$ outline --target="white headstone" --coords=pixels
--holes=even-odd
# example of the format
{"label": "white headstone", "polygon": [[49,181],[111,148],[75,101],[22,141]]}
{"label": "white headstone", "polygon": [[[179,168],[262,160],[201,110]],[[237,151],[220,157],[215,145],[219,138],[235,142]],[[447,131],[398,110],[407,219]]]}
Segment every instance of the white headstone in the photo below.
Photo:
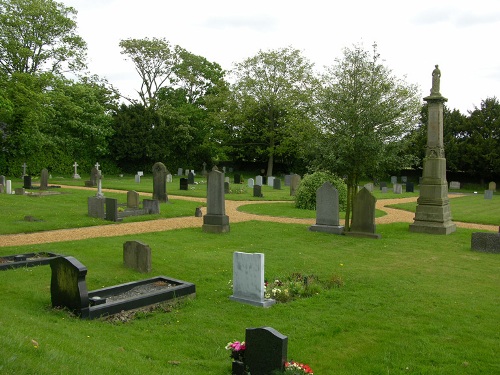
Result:
{"label": "white headstone", "polygon": [[11,180],[6,180],[6,194],[12,194],[12,184]]}
{"label": "white headstone", "polygon": [[166,181],[167,183],[172,182],[172,174],[167,174],[166,178],[168,179]]}
{"label": "white headstone", "polygon": [[255,253],[233,252],[233,295],[229,297],[232,300],[257,306],[268,307],[275,303],[275,300],[265,299],[264,295],[265,291],[264,282],[264,253]]}
{"label": "white headstone", "polygon": [[263,182],[263,177],[259,175],[260,176],[256,176],[255,185],[257,185],[262,186]]}
{"label": "white headstone", "polygon": [[449,189],[460,189],[460,182],[455,181],[451,181],[449,187]]}
{"label": "white headstone", "polygon": [[77,169],[78,165],[76,161],[73,165],[74,169],[73,179],[79,179],[81,178],[79,174],[77,173]]}
{"label": "white headstone", "polygon": [[144,175],[143,171],[139,171],[138,170],[137,175],[142,177]]}
{"label": "white headstone", "polygon": [[229,183],[230,182],[230,178],[229,177],[225,177],[224,179],[224,183],[225,182]]}
{"label": "white headstone", "polygon": [[140,183],[141,179],[141,176],[138,174],[136,174],[135,177],[135,181],[136,183]]}
{"label": "white headstone", "polygon": [[274,185],[274,181],[275,177],[271,176],[268,177],[267,185],[272,187]]}
{"label": "white headstone", "polygon": [[177,176],[178,174],[178,176],[182,176],[183,174],[183,168],[178,168]]}
{"label": "white headstone", "polygon": [[249,178],[247,182],[249,188],[253,188],[254,184],[254,180],[253,178]]}

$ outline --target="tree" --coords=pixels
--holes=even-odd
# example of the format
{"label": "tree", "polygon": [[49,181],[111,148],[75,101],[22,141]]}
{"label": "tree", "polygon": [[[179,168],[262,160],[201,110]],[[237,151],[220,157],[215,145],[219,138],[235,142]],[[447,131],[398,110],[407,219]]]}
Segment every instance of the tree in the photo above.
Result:
{"label": "tree", "polygon": [[341,176],[346,176],[347,189],[346,232],[350,229],[351,212],[357,187],[361,178],[365,176],[373,176],[388,170],[408,165],[411,155],[405,155],[401,152],[404,148],[403,136],[415,126],[421,105],[416,88],[393,76],[390,70],[382,64],[375,43],[372,55],[357,44],[352,49],[344,48],[343,59],[337,59],[335,64],[329,68],[323,77],[323,88],[319,95],[319,128],[321,135],[319,139],[317,152],[320,159],[317,164]]}
{"label": "tree", "polygon": [[144,106],[148,108],[155,108],[158,92],[161,88],[175,83],[175,69],[179,62],[179,52],[180,47],[171,45],[167,40],[155,38],[147,38],[143,39],[131,39],[121,40],[119,44],[122,49],[121,53],[127,55],[132,61],[142,81],[141,88],[138,92]]}
{"label": "tree", "polygon": [[9,75],[16,73],[25,73],[32,74],[44,72],[61,73],[68,70],[73,71],[79,71],[85,67],[86,42],[76,34],[75,9],[51,0],[0,0],[0,70]]}
{"label": "tree", "polygon": [[228,108],[228,116],[226,120],[233,138],[233,143],[242,155],[264,155],[267,159],[267,175],[272,177],[275,157],[297,152],[297,135],[312,130],[313,91],[318,83],[312,71],[313,65],[297,50],[288,47],[276,50],[261,51],[255,56],[235,65],[233,72],[236,82],[231,86],[232,98]]}

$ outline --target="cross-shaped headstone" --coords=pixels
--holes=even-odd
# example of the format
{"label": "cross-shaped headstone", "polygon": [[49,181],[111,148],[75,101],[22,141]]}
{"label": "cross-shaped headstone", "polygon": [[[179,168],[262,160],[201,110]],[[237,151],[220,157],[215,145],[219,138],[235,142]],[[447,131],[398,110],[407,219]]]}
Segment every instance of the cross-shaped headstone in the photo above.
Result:
{"label": "cross-shaped headstone", "polygon": [[95,166],[98,171],[99,169],[99,167],[100,165],[97,161],[95,165]]}
{"label": "cross-shaped headstone", "polygon": [[23,166],[23,176],[27,175],[26,174],[27,163],[26,165],[26,163],[23,163],[22,168]]}
{"label": "cross-shaped headstone", "polygon": [[97,182],[98,184],[98,190],[96,196],[98,197],[102,197],[104,196],[102,192],[102,175],[100,170],[98,170]]}

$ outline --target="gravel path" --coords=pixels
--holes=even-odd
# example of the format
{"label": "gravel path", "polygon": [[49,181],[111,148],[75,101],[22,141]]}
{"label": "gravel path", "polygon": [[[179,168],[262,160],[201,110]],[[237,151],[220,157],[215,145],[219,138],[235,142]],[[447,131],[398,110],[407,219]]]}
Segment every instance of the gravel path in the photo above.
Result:
{"label": "gravel path", "polygon": [[[39,244],[102,237],[107,237],[163,231],[191,227],[201,227],[204,220],[200,217],[194,217],[194,212],[192,217],[172,218],[141,222],[112,224],[111,225],[66,229],[32,233],[13,234],[0,236],[0,247]],[[310,225],[315,224],[315,219],[301,219],[256,215],[238,211],[238,207],[242,205],[263,203],[260,201],[225,201],[226,214],[230,217],[230,223],[254,220],[284,223],[293,223]],[[377,200],[376,208],[385,211],[387,215],[377,218],[375,224],[383,224],[395,222],[402,222],[413,223],[414,213],[387,207],[385,206],[397,203],[416,202],[416,197],[409,198]],[[498,226],[454,222],[459,227],[498,232]],[[206,199],[180,196],[168,196],[172,199],[182,199],[202,202]],[[104,192],[124,192],[119,190],[103,189]],[[87,189],[83,187],[63,186],[68,188]],[[150,192],[142,194],[150,197]],[[206,208],[201,208],[204,215]],[[457,197],[454,195],[449,198]]]}

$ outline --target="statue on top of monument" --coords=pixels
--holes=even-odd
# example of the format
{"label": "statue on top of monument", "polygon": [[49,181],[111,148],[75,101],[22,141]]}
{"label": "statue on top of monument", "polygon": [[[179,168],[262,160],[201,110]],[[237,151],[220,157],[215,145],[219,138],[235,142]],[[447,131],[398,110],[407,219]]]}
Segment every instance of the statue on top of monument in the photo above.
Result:
{"label": "statue on top of monument", "polygon": [[435,94],[439,94],[440,96],[440,81],[441,73],[438,67],[438,65],[435,65],[435,68],[432,73],[432,82],[431,95]]}

